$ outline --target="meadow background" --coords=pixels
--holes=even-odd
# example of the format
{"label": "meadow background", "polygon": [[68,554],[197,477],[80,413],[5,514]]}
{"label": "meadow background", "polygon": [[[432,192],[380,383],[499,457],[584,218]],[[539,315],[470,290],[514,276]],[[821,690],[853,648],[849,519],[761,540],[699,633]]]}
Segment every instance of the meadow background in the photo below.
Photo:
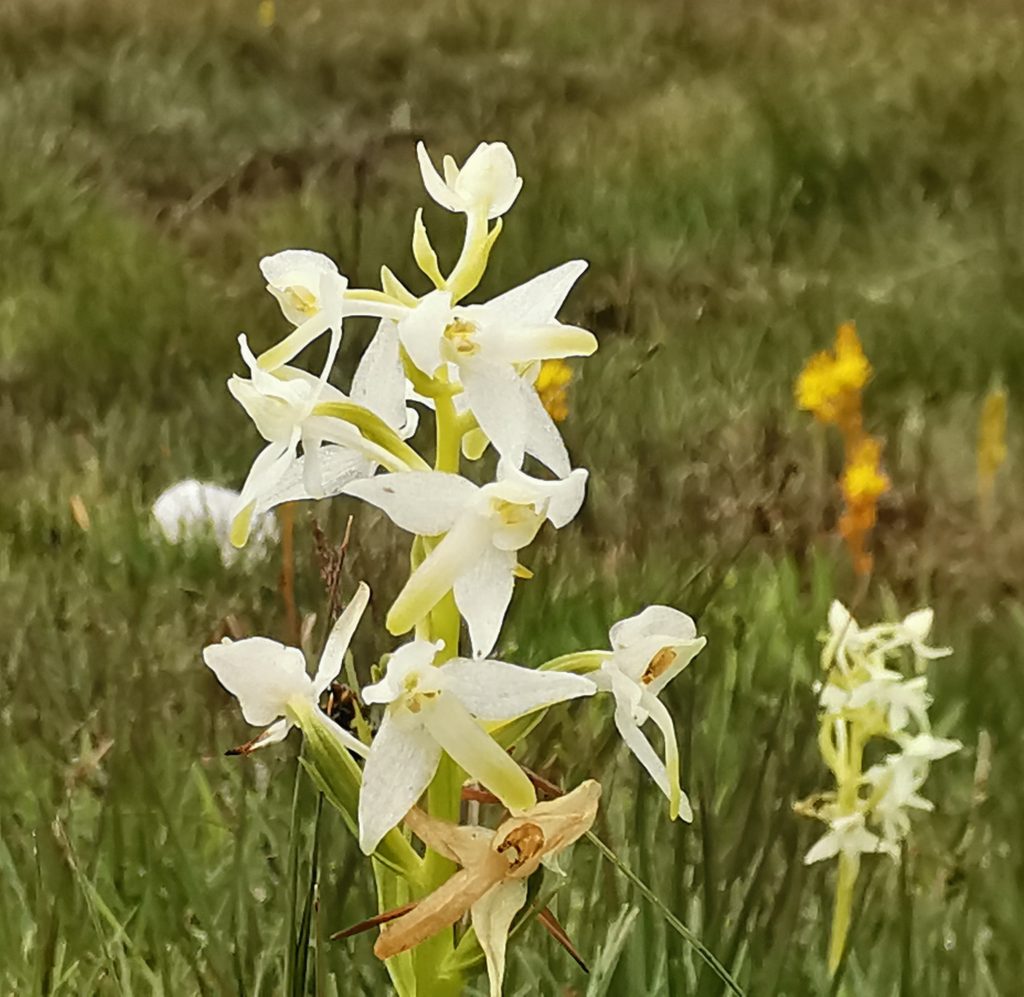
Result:
{"label": "meadow background", "polygon": [[[593,471],[583,516],[533,552],[534,581],[519,585],[501,653],[530,664],[578,646],[604,647],[608,623],[658,600],[694,613],[710,644],[667,696],[679,724],[695,824],[668,824],[663,803],[602,723],[565,710],[545,722],[533,765],[567,783],[602,772],[607,794],[596,830],[756,995],[828,994],[825,966],[832,869],[800,863],[819,826],[792,813],[792,802],[827,784],[814,740],[817,639],[830,598],[853,599],[857,587],[837,538],[839,442],[793,404],[792,384],[806,356],[829,345],[838,321],[855,320],[876,374],[866,394],[867,429],[883,437],[892,490],[881,502],[875,576],[857,611],[866,620],[933,603],[938,639],[957,651],[932,669],[935,729],[966,748],[934,769],[926,790],[938,811],[918,824],[902,863],[867,859],[853,948],[838,989],[849,995],[1002,995],[1019,993],[1024,965],[1022,606],[1024,523],[1020,408],[1024,386],[1024,15],[1014,0],[686,0],[518,0],[277,0],[275,23],[255,0],[6,0],[0,7],[0,986],[2,994],[350,995],[383,993],[387,980],[366,936],[316,947],[304,986],[296,984],[295,924],[308,892],[316,793],[295,778],[297,743],[246,761],[221,755],[249,732],[198,654],[223,633],[286,635],[278,555],[225,568],[208,545],[174,548],[154,538],[147,511],[162,488],[190,475],[238,487],[260,441],[225,389],[241,329],[260,347],[279,336],[283,323],[256,270],[259,256],[296,245],[330,253],[355,283],[373,283],[382,262],[411,280],[410,220],[424,198],[412,150],[416,137],[461,159],[481,139],[506,139],[527,182],[494,255],[484,296],[573,256],[592,263],[563,315],[597,333],[601,351],[576,370],[565,433],[575,460]],[[534,923],[512,947],[507,994],[717,996],[723,989],[653,907],[585,842],[552,906],[593,968],[588,980]],[[373,583],[377,625],[399,582],[406,540],[371,510],[341,503],[296,514],[297,600],[303,614],[324,612],[311,517],[337,542],[350,512],[356,513],[348,571]],[[373,911],[372,882],[335,814],[325,812],[319,843],[319,899],[310,931],[320,937]],[[1010,391],[1009,451],[988,516],[977,505],[977,427],[983,394],[998,383]],[[362,671],[380,652],[380,627],[363,626],[355,646]],[[453,249],[457,220],[430,212],[436,244]],[[348,364],[371,330],[354,323],[345,343]]]}

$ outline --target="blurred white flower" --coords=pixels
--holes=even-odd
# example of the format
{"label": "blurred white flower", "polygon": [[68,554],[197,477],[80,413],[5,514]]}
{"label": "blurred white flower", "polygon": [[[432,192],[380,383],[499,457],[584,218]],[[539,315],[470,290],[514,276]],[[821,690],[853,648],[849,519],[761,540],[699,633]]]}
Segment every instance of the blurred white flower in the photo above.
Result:
{"label": "blurred white flower", "polygon": [[561,477],[569,473],[569,458],[558,430],[537,395],[529,366],[538,361],[590,355],[598,348],[596,338],[587,330],[558,322],[556,315],[572,287],[586,268],[586,261],[571,261],[544,273],[486,303],[452,307],[451,296],[446,290],[433,291],[420,300],[397,325],[401,341],[413,363],[426,374],[433,375],[444,365],[464,387],[463,405],[470,410],[501,456],[519,467],[528,452]]}
{"label": "blurred white flower", "polygon": [[363,689],[362,696],[367,704],[387,704],[383,721],[373,741],[364,771],[359,803],[359,838],[364,853],[371,854],[383,836],[400,822],[430,784],[444,751],[466,772],[497,796],[513,812],[525,810],[537,802],[532,784],[518,764],[491,737],[479,723],[508,721],[558,702],[593,694],[597,687],[585,677],[563,673],[537,671],[494,660],[453,659],[438,667],[432,663],[443,644],[416,640],[399,648],[389,659],[384,679]]}
{"label": "blurred white flower", "polygon": [[833,601],[828,612],[829,633],[823,653],[823,659],[827,666],[834,662],[844,671],[848,671],[858,662],[850,660],[856,658],[862,663],[880,667],[880,659],[901,648],[909,647],[917,657],[928,660],[947,656],[953,652],[948,647],[932,648],[926,642],[932,626],[934,614],[928,607],[909,613],[902,621],[892,624],[879,624],[865,628],[860,627],[847,608],[837,601]]}
{"label": "blurred white flower", "polygon": [[460,169],[448,154],[443,159],[443,177],[437,172],[422,141],[417,146],[417,156],[425,188],[433,200],[448,211],[482,216],[489,220],[499,217],[510,209],[522,188],[523,181],[518,175],[514,157],[504,142],[480,143]]}
{"label": "blurred white flower", "polygon": [[237,641],[226,639],[221,643],[207,646],[203,652],[203,659],[227,691],[237,698],[244,718],[250,725],[264,727],[264,731],[246,747],[246,751],[282,741],[294,725],[308,718],[327,727],[346,748],[361,755],[367,755],[366,747],[319,709],[318,703],[322,694],[341,671],[343,659],[360,618],[369,601],[370,591],[365,582],[360,584],[355,594],[335,624],[324,648],[314,677],[308,674],[305,657],[300,649],[287,646],[264,637],[252,637]]}
{"label": "blurred white flower", "polygon": [[584,499],[587,471],[578,468],[564,478],[550,481],[533,478],[502,462],[495,482],[480,487],[459,476],[440,472],[406,472],[350,482],[343,491],[379,507],[401,528],[428,538],[445,534],[410,577],[389,612],[386,625],[393,634],[405,633],[422,620],[449,591],[453,591],[457,607],[467,623],[476,658],[484,656],[493,648],[513,592],[517,563],[516,552],[531,543],[545,519],[560,529],[575,517]]}
{"label": "blurred white flower", "polygon": [[[682,671],[706,644],[706,638],[697,635],[695,622],[685,613],[667,606],[650,606],[637,615],[614,624],[610,632],[612,653],[592,676],[599,688],[612,693],[615,699],[615,724],[624,741],[668,799],[671,819],[692,820],[692,809],[679,784],[679,755],[673,719],[658,697],[671,680]],[[664,739],[664,760],[660,758],[641,728],[649,719],[654,721]]]}
{"label": "blurred white flower", "polygon": [[851,709],[872,706],[884,712],[889,733],[897,733],[906,729],[911,719],[922,729],[927,730],[928,722],[927,710],[933,700],[927,690],[927,679],[924,675],[906,680],[901,673],[885,669],[879,669],[871,672],[871,678],[852,689],[845,705]]}
{"label": "blurred white flower", "polygon": [[[230,541],[231,524],[240,496],[238,492],[219,485],[188,479],[174,484],[163,492],[153,504],[152,513],[164,537],[174,545],[193,539],[212,538],[216,543],[224,565],[232,564],[241,553]],[[278,536],[277,522],[272,515],[261,514],[253,518],[251,540],[248,550],[261,557],[276,543]]]}
{"label": "blurred white flower", "polygon": [[808,865],[835,857],[841,853],[849,858],[856,860],[860,854],[884,853],[894,858],[898,857],[898,850],[894,844],[881,838],[866,829],[864,814],[860,812],[833,818],[829,823],[829,831],[810,848],[803,862]]}

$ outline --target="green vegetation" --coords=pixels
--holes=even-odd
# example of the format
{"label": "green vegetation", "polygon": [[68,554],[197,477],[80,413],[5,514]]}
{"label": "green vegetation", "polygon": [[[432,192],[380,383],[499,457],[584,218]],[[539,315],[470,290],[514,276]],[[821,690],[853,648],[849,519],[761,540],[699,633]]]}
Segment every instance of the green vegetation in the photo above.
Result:
{"label": "green vegetation", "polygon": [[[1011,994],[1020,990],[1024,888],[1018,772],[1024,744],[1020,686],[1024,528],[1018,405],[1024,391],[1024,17],[1012,1],[679,3],[278,0],[276,25],[261,27],[255,0],[168,4],[149,0],[6,0],[0,21],[0,663],[0,993],[280,995],[295,975],[294,939],[308,887],[317,793],[297,772],[297,742],[245,761],[221,753],[250,735],[198,653],[223,632],[286,634],[276,560],[222,567],[214,549],[169,547],[153,537],[147,510],[162,488],[189,475],[237,486],[260,442],[224,389],[242,328],[261,349],[281,326],[255,265],[262,254],[297,245],[330,253],[356,283],[373,283],[380,262],[412,257],[405,241],[422,194],[411,157],[414,138],[463,155],[480,139],[506,139],[527,184],[494,256],[485,294],[576,255],[592,262],[565,315],[597,332],[602,347],[571,388],[567,443],[593,477],[583,516],[531,564],[537,576],[517,593],[502,654],[531,664],[576,646],[603,646],[607,623],[659,600],[696,614],[710,645],[667,696],[679,724],[694,825],[668,824],[663,801],[609,734],[570,710],[549,719],[533,767],[570,786],[580,778],[559,748],[568,739],[606,786],[597,831],[753,994],[825,994],[831,871],[800,864],[818,829],[790,806],[824,782],[814,738],[817,638],[831,597],[854,600],[856,586],[836,537],[838,444],[792,404],[792,383],[806,355],[829,344],[837,321],[854,319],[876,371],[864,404],[895,489],[881,503],[875,576],[858,610],[867,619],[933,603],[939,640],[957,651],[932,669],[936,731],[966,744],[927,784],[938,812],[920,821],[902,864],[865,859],[864,893],[841,986],[851,995]],[[593,968],[588,980],[535,923],[512,948],[507,993],[719,995],[723,988],[663,917],[585,841],[551,906]],[[318,839],[319,903],[307,929],[318,939],[373,912],[372,886],[337,815],[325,809]],[[374,624],[396,591],[403,539],[380,516],[357,507],[347,577],[375,582]],[[1011,442],[991,516],[978,515],[974,441],[982,394],[996,382],[1010,390]],[[308,953],[319,996],[382,993],[387,978],[365,935]],[[325,610],[310,529],[314,514],[336,542],[344,528],[342,506],[298,511],[298,605],[305,615]],[[354,644],[362,676],[380,653],[365,626]],[[351,360],[370,330],[354,322],[344,353]],[[430,218],[443,246],[446,217]]]}

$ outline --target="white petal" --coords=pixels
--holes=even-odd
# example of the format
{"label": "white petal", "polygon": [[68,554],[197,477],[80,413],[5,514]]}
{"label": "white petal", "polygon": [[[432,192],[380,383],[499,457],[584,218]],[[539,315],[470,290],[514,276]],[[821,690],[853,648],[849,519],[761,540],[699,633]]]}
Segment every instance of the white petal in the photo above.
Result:
{"label": "white petal", "polygon": [[282,481],[289,472],[295,460],[294,445],[271,443],[255,459],[242,489],[233,514],[230,536],[231,543],[238,547],[244,546],[249,536],[255,514],[270,507],[265,504],[265,497],[278,492]]}
{"label": "white petal", "polygon": [[394,322],[382,320],[375,335],[363,355],[353,377],[351,388],[351,399],[373,411],[392,427],[399,431],[403,430],[408,420],[406,405],[406,384],[400,356],[397,326]]}
{"label": "white petal", "polygon": [[[320,481],[322,488],[322,498],[340,494],[348,483],[356,479],[371,476],[375,465],[362,454],[346,447],[331,444],[318,448],[318,458],[320,465]],[[317,498],[306,489],[304,482],[305,457],[295,457],[274,487],[261,491],[254,511],[258,515],[283,503],[292,501],[309,500]],[[264,522],[273,523],[272,517],[268,517]]]}
{"label": "white petal", "polygon": [[311,683],[306,671],[305,659],[301,651],[264,637],[253,637],[234,642],[228,641],[208,646],[203,651],[203,658],[225,688],[238,699],[245,720],[255,726],[266,726],[285,714],[288,701],[294,697],[311,698]]}
{"label": "white petal", "polygon": [[696,638],[697,632],[695,623],[689,615],[671,607],[656,605],[645,608],[640,614],[615,623],[609,633],[612,648],[616,650],[633,645],[646,638],[654,636],[668,640],[683,642]]}
{"label": "white petal", "polygon": [[282,718],[269,726],[246,746],[247,753],[279,743],[286,739],[293,725],[289,719]]}
{"label": "white petal", "polygon": [[499,798],[509,810],[515,813],[528,809],[536,804],[536,795],[531,782],[522,769],[473,718],[455,696],[443,691],[438,697],[424,703],[419,716],[431,735],[450,757],[474,779]]}
{"label": "white petal", "polygon": [[486,210],[488,219],[496,218],[503,214],[511,207],[522,187],[522,180],[518,177],[514,157],[504,142],[480,143],[464,164],[454,181],[453,189],[462,204]]}
{"label": "white petal", "polygon": [[494,887],[471,907],[471,921],[486,959],[489,982],[490,997],[501,997],[505,967],[508,936],[514,917],[526,903],[528,886],[526,879],[512,879]]}
{"label": "white petal", "polygon": [[530,501],[545,508],[547,519],[557,528],[562,528],[575,518],[584,500],[588,472],[581,468],[574,469],[567,477],[555,480],[544,480],[532,477],[503,461],[499,466],[498,479],[501,484],[522,491],[523,501]]}
{"label": "white petal", "polygon": [[506,721],[563,701],[593,695],[597,686],[589,678],[569,673],[537,670],[490,659],[472,661],[464,658],[455,658],[440,667],[446,687],[476,718],[485,721]]}
{"label": "white petal", "polygon": [[389,631],[395,634],[405,633],[423,619],[457,582],[461,575],[472,568],[479,558],[485,555],[491,545],[492,533],[490,525],[486,519],[471,512],[460,518],[455,525],[443,538],[411,575],[392,606],[386,621]]}
{"label": "white petal", "polygon": [[464,205],[449,187],[437,171],[430,159],[424,144],[421,140],[416,147],[417,157],[425,189],[431,198],[437,203],[448,210],[454,212],[460,212],[464,210]]}
{"label": "white petal", "polygon": [[481,307],[487,311],[489,317],[511,321],[520,326],[543,326],[552,322],[575,283],[588,267],[587,261],[574,259],[541,274],[491,300]]}
{"label": "white petal", "polygon": [[535,391],[531,385],[527,396],[525,418],[525,448],[527,453],[536,458],[557,476],[562,479],[570,475],[571,467],[569,456],[560,432]]}
{"label": "white petal", "polygon": [[325,644],[313,683],[313,695],[318,698],[341,671],[343,660],[360,619],[369,602],[370,590],[365,582],[361,582],[345,609],[338,618]]}
{"label": "white petal", "polygon": [[398,336],[414,365],[428,375],[432,375],[443,362],[441,347],[445,328],[452,320],[451,295],[445,291],[433,291],[428,294],[398,322]]}
{"label": "white petal", "polygon": [[490,440],[499,454],[516,467],[520,467],[524,459],[529,422],[528,393],[536,397],[535,389],[521,378],[511,366],[471,358],[459,366],[466,399],[481,429]]}
{"label": "white petal", "polygon": [[808,865],[835,857],[840,851],[840,840],[838,835],[830,830],[813,845],[804,858],[804,864]]}
{"label": "white petal", "polygon": [[495,323],[480,330],[476,338],[481,351],[491,360],[511,364],[525,364],[537,361],[590,356],[598,349],[597,338],[590,332],[581,328],[556,322],[542,326],[506,326]]}
{"label": "white petal", "polygon": [[326,255],[313,251],[301,250],[285,250],[261,259],[259,265],[262,274],[267,283],[279,287],[286,287],[295,283],[314,290],[319,286],[319,276],[324,273],[338,273],[337,265]]}
{"label": "white petal", "polygon": [[437,654],[443,647],[443,641],[434,642],[421,640],[414,640],[398,648],[389,658],[385,675],[379,682],[364,687],[361,694],[364,701],[368,704],[387,704],[403,697],[406,692],[404,684],[406,677],[418,674],[431,674],[436,678],[433,687],[428,689],[422,688],[430,683],[417,682],[418,691],[432,691],[441,687],[440,670],[433,670],[433,661]]}
{"label": "white petal", "polygon": [[387,832],[398,824],[427,788],[437,768],[441,755],[441,746],[408,714],[395,714],[388,709],[373,741],[364,769],[358,809],[360,847],[365,854],[371,854]]}
{"label": "white petal", "polygon": [[515,569],[517,561],[515,552],[500,550],[488,544],[482,546],[477,557],[466,570],[455,579],[453,587],[456,604],[468,627],[475,657],[483,657],[493,649],[513,594]]}
{"label": "white petal", "polygon": [[478,492],[477,487],[460,475],[428,471],[412,471],[380,475],[374,478],[353,482],[345,488],[345,493],[362,499],[381,509],[402,529],[424,536],[435,536],[449,531]]}
{"label": "white petal", "polygon": [[630,750],[648,773],[658,787],[667,798],[671,799],[672,793],[664,763],[658,755],[646,737],[634,721],[632,711],[626,706],[617,702],[614,717],[617,729]]}

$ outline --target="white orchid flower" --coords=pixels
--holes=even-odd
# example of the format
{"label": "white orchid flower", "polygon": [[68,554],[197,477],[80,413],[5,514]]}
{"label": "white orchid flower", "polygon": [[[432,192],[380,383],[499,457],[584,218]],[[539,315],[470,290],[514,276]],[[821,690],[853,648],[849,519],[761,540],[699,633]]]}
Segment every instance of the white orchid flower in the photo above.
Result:
{"label": "white orchid flower", "polygon": [[[237,558],[240,552],[230,541],[231,525],[240,497],[238,492],[219,485],[188,479],[176,483],[164,491],[153,504],[152,513],[163,535],[169,543],[178,544],[190,539],[211,536],[216,541],[222,562],[230,566]],[[253,519],[250,551],[262,556],[276,543],[278,536],[277,524],[273,516],[261,515]]]}
{"label": "white orchid flower", "polygon": [[226,639],[221,643],[207,646],[202,653],[204,661],[225,688],[238,700],[244,719],[251,725],[265,728],[262,733],[244,748],[248,751],[282,741],[296,724],[311,721],[327,727],[346,748],[365,757],[368,748],[319,709],[318,702],[324,692],[341,671],[343,660],[359,620],[369,601],[370,589],[361,582],[355,594],[337,621],[325,645],[315,675],[309,676],[303,651],[263,637],[252,637],[237,641]]}
{"label": "white orchid flower", "polygon": [[260,366],[266,370],[273,370],[286,363],[326,331],[331,330],[335,338],[340,339],[345,307],[344,295],[347,288],[347,279],[339,273],[337,266],[328,256],[308,250],[286,250],[261,259],[260,268],[271,294],[276,298],[285,317],[296,328],[288,337],[260,357]]}
{"label": "white orchid flower", "polygon": [[558,322],[556,315],[572,287],[587,267],[585,260],[567,262],[485,303],[452,307],[451,295],[443,289],[429,293],[398,323],[399,335],[412,362],[428,376],[443,368],[464,387],[464,403],[501,456],[519,467],[528,452],[562,478],[569,472],[569,459],[557,427],[543,407],[530,376],[536,361],[591,355],[597,348],[597,339],[587,330]]}
{"label": "white orchid flower", "polygon": [[[251,417],[268,445],[256,457],[236,505],[231,541],[237,546],[245,545],[253,518],[284,502],[338,495],[344,486],[355,478],[372,475],[378,465],[397,470],[406,466],[382,447],[366,440],[354,426],[339,419],[315,414],[317,406],[326,402],[351,400],[326,381],[333,359],[332,349],[320,378],[288,365],[270,373],[260,368],[243,335],[238,339],[251,378],[231,377],[227,387]],[[380,417],[404,439],[416,429],[415,412],[405,407],[405,392],[395,323],[383,319],[353,378],[351,399]]]}
{"label": "white orchid flower", "polygon": [[933,803],[920,795],[918,791],[926,780],[930,762],[943,758],[961,749],[961,743],[954,740],[936,738],[928,734],[920,734],[906,740],[901,752],[889,755],[880,763],[871,767],[864,775],[865,781],[881,793],[872,805],[871,816],[881,824],[883,836],[887,841],[898,842],[906,836],[910,829],[909,808],[931,812],[934,808]]}
{"label": "white orchid flower", "polygon": [[537,803],[532,783],[517,763],[486,732],[480,723],[505,722],[568,699],[592,695],[597,690],[593,682],[580,675],[538,671],[494,660],[453,659],[438,667],[432,663],[443,644],[417,640],[401,647],[390,657],[384,679],[363,689],[362,696],[367,704],[387,704],[384,718],[372,744],[364,771],[358,809],[360,846],[367,855],[372,853],[383,836],[400,822],[430,784],[444,751],[465,771],[494,794],[515,814]]}
{"label": "white orchid flower", "polygon": [[475,657],[483,657],[493,649],[513,592],[517,561],[516,552],[531,543],[546,519],[559,529],[575,518],[583,500],[587,476],[585,469],[575,469],[566,478],[549,481],[533,478],[502,462],[495,482],[480,487],[459,476],[441,472],[406,472],[350,482],[343,490],[382,509],[399,527],[424,537],[445,534],[409,578],[387,616],[387,628],[394,634],[403,634],[419,623],[450,590],[459,610],[467,622]]}
{"label": "white orchid flower", "polygon": [[866,829],[864,813],[856,813],[835,817],[829,821],[829,830],[810,849],[804,859],[804,863],[808,865],[835,857],[840,854],[857,862],[861,854],[885,853],[894,858],[898,857],[898,850],[892,842],[886,841]]}
{"label": "white orchid flower", "polygon": [[424,185],[430,197],[447,211],[482,216],[488,220],[498,218],[510,209],[522,188],[523,180],[518,175],[515,160],[507,145],[502,142],[480,143],[460,169],[448,154],[443,159],[443,178],[433,165],[423,142],[418,142],[416,151]]}
{"label": "white orchid flower", "polygon": [[[615,700],[615,724],[624,741],[668,799],[671,819],[679,817],[688,822],[692,820],[692,809],[679,784],[679,755],[674,724],[671,716],[658,697],[671,680],[681,673],[706,644],[706,638],[697,635],[695,623],[687,614],[667,606],[650,606],[637,615],[617,623],[610,630],[611,654],[592,677],[600,689],[611,692]],[[641,729],[649,719],[654,721],[664,740],[664,761],[659,756]]]}

